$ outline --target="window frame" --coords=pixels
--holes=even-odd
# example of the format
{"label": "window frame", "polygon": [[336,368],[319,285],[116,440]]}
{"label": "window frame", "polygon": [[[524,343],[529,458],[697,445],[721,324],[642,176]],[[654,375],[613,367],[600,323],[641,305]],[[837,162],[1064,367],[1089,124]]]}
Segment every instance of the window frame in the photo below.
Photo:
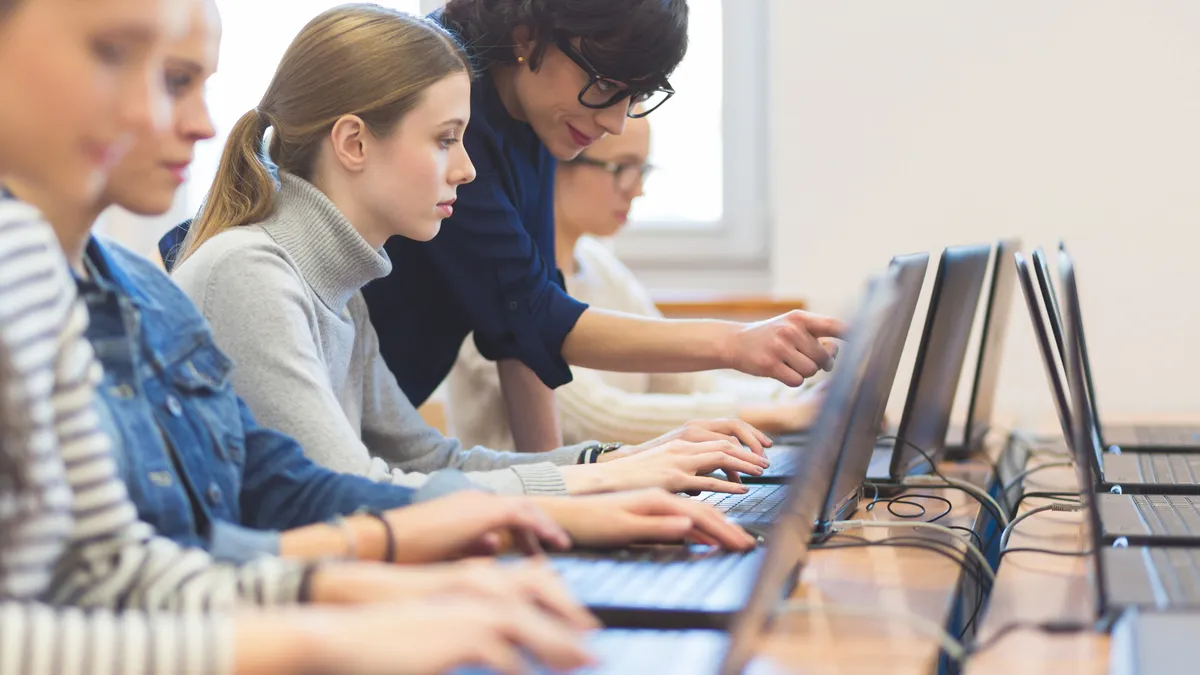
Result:
{"label": "window frame", "polygon": [[665,268],[703,264],[706,270],[750,270],[757,267],[765,271],[769,258],[769,191],[767,169],[769,158],[765,135],[769,116],[768,3],[739,0],[722,0],[724,90],[722,98],[723,168],[723,214],[720,221],[713,223],[644,222],[615,238],[613,246],[622,259],[633,268],[661,270]]}

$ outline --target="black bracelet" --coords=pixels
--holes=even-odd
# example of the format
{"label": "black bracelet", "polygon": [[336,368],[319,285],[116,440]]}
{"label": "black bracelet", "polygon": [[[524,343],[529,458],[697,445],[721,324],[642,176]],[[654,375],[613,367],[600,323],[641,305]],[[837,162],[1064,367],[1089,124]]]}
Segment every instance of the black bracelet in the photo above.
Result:
{"label": "black bracelet", "polygon": [[383,514],[377,511],[368,510],[363,513],[376,519],[383,524],[385,530],[386,540],[383,561],[389,563],[394,563],[396,560],[396,540],[394,531],[391,523]]}
{"label": "black bracelet", "polygon": [[311,602],[312,584],[313,577],[319,568],[319,563],[312,562],[305,565],[302,571],[298,590],[297,599],[299,603],[306,604]]}

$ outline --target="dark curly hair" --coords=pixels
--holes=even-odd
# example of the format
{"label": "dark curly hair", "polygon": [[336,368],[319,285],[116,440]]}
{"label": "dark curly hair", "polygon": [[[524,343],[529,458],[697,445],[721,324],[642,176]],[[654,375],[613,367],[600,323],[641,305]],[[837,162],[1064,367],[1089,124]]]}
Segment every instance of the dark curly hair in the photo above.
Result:
{"label": "dark curly hair", "polygon": [[443,11],[442,20],[448,29],[457,33],[466,46],[478,70],[484,71],[497,64],[515,61],[511,34],[516,27],[528,26],[536,45],[529,64],[536,69],[557,32],[582,39],[581,51],[601,74],[623,82],[659,82],[671,74],[686,55],[688,14],[687,0],[450,0]]}

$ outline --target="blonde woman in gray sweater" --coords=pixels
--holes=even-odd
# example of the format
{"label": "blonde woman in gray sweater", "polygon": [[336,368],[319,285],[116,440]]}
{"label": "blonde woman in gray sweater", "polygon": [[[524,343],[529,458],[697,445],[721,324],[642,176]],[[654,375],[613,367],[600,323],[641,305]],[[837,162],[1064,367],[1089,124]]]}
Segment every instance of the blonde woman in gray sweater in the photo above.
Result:
{"label": "blonde woman in gray sweater", "polygon": [[[740,484],[706,475],[721,468],[729,476],[760,473],[767,463],[761,452],[769,440],[752,427],[739,421],[690,423],[642,445],[626,447],[588,442],[543,453],[521,454],[465,447],[424,424],[382,359],[361,288],[392,271],[383,243],[394,234],[423,242],[437,235],[441,220],[452,213],[456,187],[473,180],[476,172],[460,141],[471,112],[471,83],[464,63],[446,65],[451,75],[407,82],[384,63],[405,62],[405,54],[388,50],[387,20],[335,35],[337,21],[303,31],[289,49],[255,114],[247,115],[231,135],[214,188],[198,221],[192,226],[173,277],[210,321],[217,345],[235,359],[234,386],[262,423],[295,437],[314,460],[330,468],[404,485],[420,485],[431,472],[462,468],[474,482],[503,494],[580,494],[654,487],[675,491],[744,491]],[[277,166],[278,183],[258,150],[268,128],[272,129],[269,160]],[[464,59],[456,44],[445,58]],[[440,28],[431,28],[448,41],[454,40]]]}

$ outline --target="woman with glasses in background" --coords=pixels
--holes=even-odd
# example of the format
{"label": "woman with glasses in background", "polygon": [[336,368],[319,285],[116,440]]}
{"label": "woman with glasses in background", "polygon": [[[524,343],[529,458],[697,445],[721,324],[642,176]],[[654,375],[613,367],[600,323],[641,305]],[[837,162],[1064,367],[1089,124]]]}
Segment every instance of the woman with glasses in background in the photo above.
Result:
{"label": "woman with glasses in background", "polygon": [[[692,419],[739,418],[766,432],[787,432],[807,427],[819,406],[821,390],[809,387],[797,393],[776,382],[710,373],[617,373],[573,367],[573,381],[555,391],[565,441],[576,442],[599,437],[625,443],[642,443]],[[555,186],[554,220],[557,267],[563,271],[569,295],[593,308],[653,318],[661,316],[644,287],[608,246],[596,238],[611,238],[624,228],[634,201],[643,194],[644,179],[654,168],[649,162],[651,125],[643,116],[629,120],[623,135],[603,137],[574,159],[558,164]],[[515,442],[503,414],[502,394],[497,369],[468,340],[448,381],[450,426],[466,443],[511,450]]]}
{"label": "woman with glasses in background", "polygon": [[[476,181],[458,187],[457,199],[439,205],[446,218],[442,233],[428,242],[395,237],[385,247],[395,267],[388,277],[375,281],[364,290],[384,358],[413,406],[421,406],[449,374],[464,338],[473,331],[481,354],[498,364],[508,419],[521,451],[546,451],[562,445],[551,389],[571,381],[570,365],[629,372],[682,372],[726,368],[774,378],[793,386],[832,364],[832,355],[817,339],[841,332],[840,322],[798,311],[758,325],[713,321],[676,322],[592,309],[566,295],[555,262],[553,189],[556,161],[569,161],[603,136],[623,134],[628,117],[649,115],[673,95],[668,78],[686,53],[688,8],[683,0],[452,0],[433,16],[463,40],[478,72],[471,93],[471,119],[462,140],[478,172]],[[170,267],[185,227],[169,233],[160,246]]]}

